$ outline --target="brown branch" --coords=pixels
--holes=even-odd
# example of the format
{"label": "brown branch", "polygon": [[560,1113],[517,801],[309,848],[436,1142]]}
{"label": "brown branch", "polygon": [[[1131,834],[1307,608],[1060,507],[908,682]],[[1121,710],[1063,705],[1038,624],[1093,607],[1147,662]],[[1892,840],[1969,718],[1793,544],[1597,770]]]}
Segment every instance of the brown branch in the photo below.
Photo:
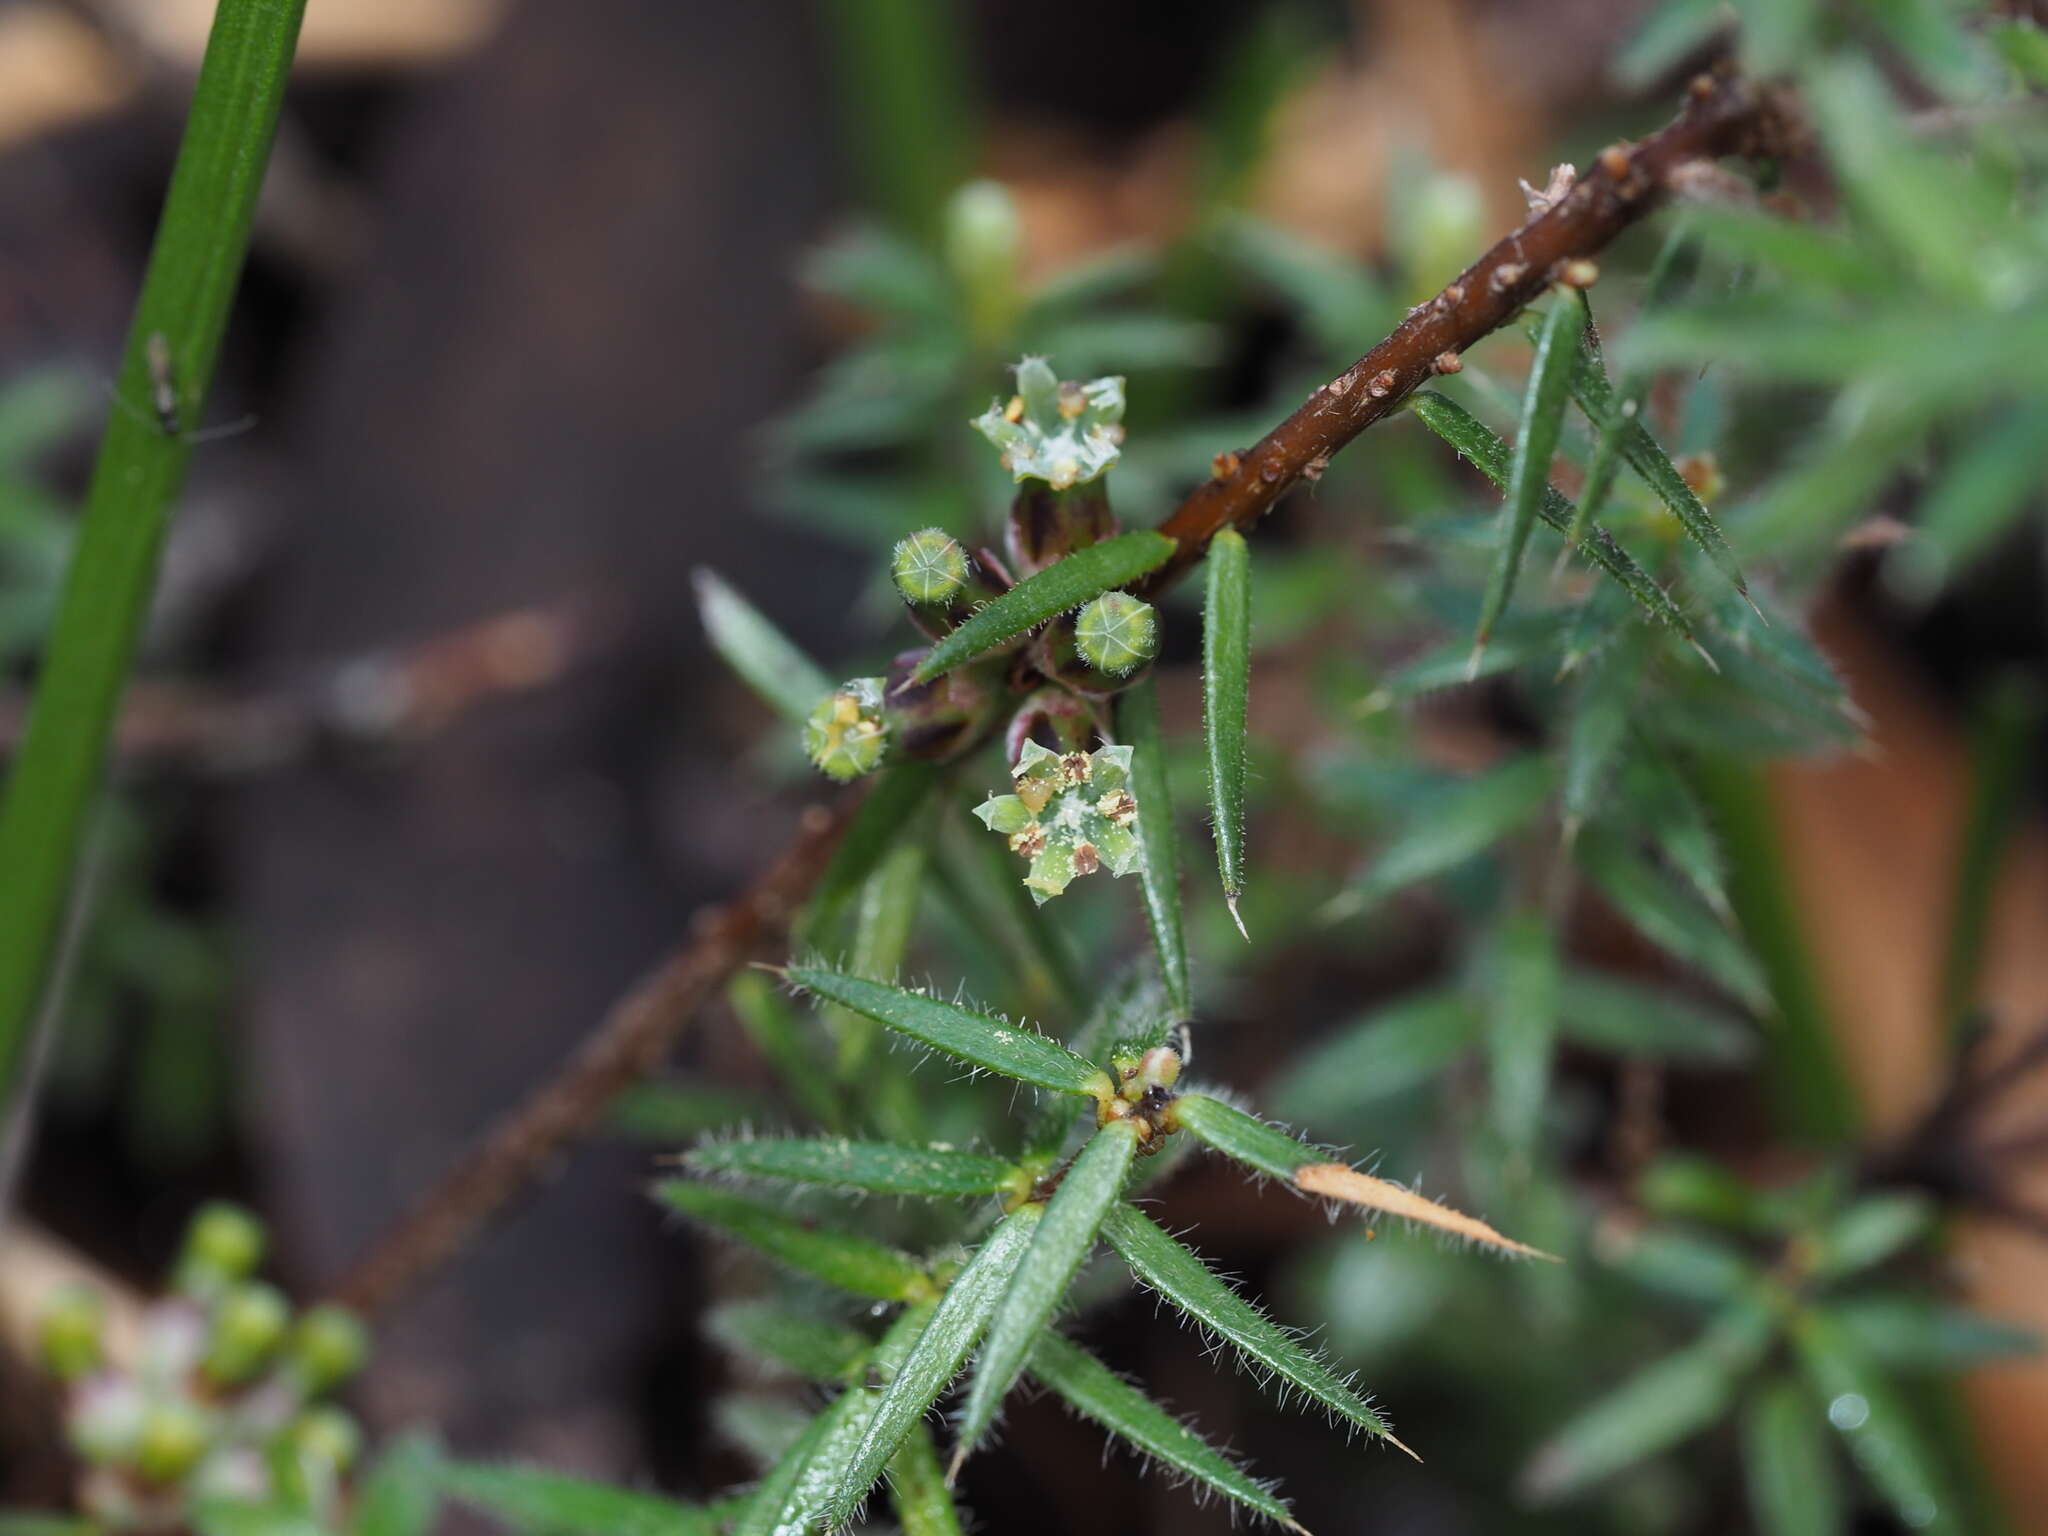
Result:
{"label": "brown branch", "polygon": [[[1702,163],[1726,154],[1782,151],[1791,135],[1776,103],[1738,80],[1702,75],[1682,116],[1650,139],[1605,150],[1587,175],[1489,251],[1461,277],[1242,456],[1224,456],[1231,471],[1198,487],[1161,526],[1181,547],[1143,588],[1153,594],[1186,572],[1221,527],[1252,525],[1296,481],[1319,474],[1328,459],[1434,374],[1454,369],[1456,355],[1506,323],[1574,261],[1586,261],[1671,194]],[[612,1099],[652,1069],[688,1019],[731,972],[777,937],[824,867],[847,814],[844,810],[808,828],[756,887],[718,915],[707,930],[614,1008],[595,1036],[554,1081],[512,1114],[348,1275],[336,1294],[359,1309],[377,1311],[444,1262],[562,1148],[595,1125]]]}
{"label": "brown branch", "polygon": [[1435,375],[1456,370],[1461,353],[1505,324],[1556,280],[1591,276],[1566,270],[1590,259],[1664,200],[1700,166],[1724,155],[1784,151],[1795,137],[1780,101],[1737,79],[1702,74],[1692,85],[1686,108],[1671,125],[1635,145],[1617,144],[1601,152],[1590,169],[1515,231],[1499,241],[1434,299],[1415,308],[1393,333],[1328,383],[1249,451],[1218,460],[1222,474],[1199,486],[1160,527],[1180,544],[1174,556],[1143,584],[1148,595],[1168,586],[1201,556],[1211,538],[1226,526],[1249,528],[1296,482],[1317,477],[1331,457]]}
{"label": "brown branch", "polygon": [[819,878],[851,816],[852,802],[830,810],[817,806],[806,811],[799,835],[781,857],[748,891],[703,919],[693,939],[613,1006],[597,1030],[554,1078],[514,1111],[350,1270],[334,1291],[336,1299],[368,1314],[378,1311],[451,1259],[478,1229],[555,1160],[560,1151],[593,1128],[616,1097],[655,1068],[696,1011],[736,969],[783,939],[791,916]]}

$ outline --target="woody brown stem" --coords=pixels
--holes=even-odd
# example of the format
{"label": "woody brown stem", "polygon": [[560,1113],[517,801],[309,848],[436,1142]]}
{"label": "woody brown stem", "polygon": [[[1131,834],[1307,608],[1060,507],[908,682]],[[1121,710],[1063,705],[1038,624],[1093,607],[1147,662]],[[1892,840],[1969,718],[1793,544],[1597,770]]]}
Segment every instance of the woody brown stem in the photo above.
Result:
{"label": "woody brown stem", "polygon": [[593,1128],[618,1095],[654,1070],[691,1018],[735,970],[783,941],[793,913],[817,882],[851,817],[854,801],[832,809],[811,807],[793,844],[751,888],[701,921],[695,937],[613,1006],[595,1032],[554,1078],[508,1116],[450,1173],[386,1233],[334,1289],[334,1298],[365,1313],[376,1313],[450,1260],[489,1219],[548,1167],[563,1149]]}
{"label": "woody brown stem", "polygon": [[[1180,547],[1141,587],[1149,597],[1172,583],[1199,559],[1212,536],[1226,526],[1250,527],[1299,479],[1318,472],[1334,455],[1434,374],[1456,371],[1458,354],[1506,323],[1574,263],[1588,260],[1668,197],[1677,184],[1720,155],[1784,153],[1793,134],[1781,102],[1736,79],[1704,75],[1693,83],[1686,108],[1672,124],[1639,144],[1611,146],[1572,188],[1494,246],[1434,300],[1415,309],[1396,330],[1243,455],[1220,455],[1217,476],[1191,493],[1161,527]],[[595,1125],[613,1098],[653,1069],[688,1019],[731,973],[786,932],[788,917],[819,877],[850,812],[844,809],[816,818],[755,888],[718,913],[702,934],[615,1006],[590,1042],[552,1081],[512,1114],[353,1269],[336,1292],[340,1299],[367,1311],[379,1310],[455,1255],[474,1232],[571,1142]]]}
{"label": "woody brown stem", "polygon": [[1569,265],[1589,260],[1663,201],[1694,169],[1725,155],[1783,153],[1795,135],[1781,101],[1738,79],[1704,74],[1693,82],[1685,110],[1668,127],[1636,144],[1609,146],[1563,195],[1498,242],[1435,298],[1413,309],[1395,331],[1323,387],[1248,452],[1219,459],[1220,473],[1190,494],[1160,528],[1180,546],[1170,560],[1147,578],[1141,592],[1149,596],[1169,585],[1200,557],[1215,533],[1231,525],[1247,531],[1296,481],[1319,474],[1330,458],[1436,374],[1456,371],[1461,353],[1506,323],[1554,282],[1566,277]]}

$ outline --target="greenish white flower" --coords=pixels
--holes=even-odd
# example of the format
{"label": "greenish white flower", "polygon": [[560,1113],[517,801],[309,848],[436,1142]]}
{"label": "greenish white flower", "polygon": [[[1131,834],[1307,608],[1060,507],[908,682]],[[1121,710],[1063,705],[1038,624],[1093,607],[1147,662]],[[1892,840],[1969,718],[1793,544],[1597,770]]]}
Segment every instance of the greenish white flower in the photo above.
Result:
{"label": "greenish white flower", "polygon": [[989,799],[974,812],[992,830],[1005,836],[1011,849],[1030,864],[1024,883],[1038,904],[1062,893],[1074,878],[1105,868],[1119,877],[1143,866],[1143,850],[1137,829],[1138,805],[1129,787],[1132,747],[1111,745],[1095,753],[1055,753],[1034,742],[1027,742],[1013,774],[1015,793]]}
{"label": "greenish white flower", "polygon": [[871,677],[850,679],[816,706],[804,725],[804,747],[812,763],[828,776],[843,781],[859,778],[877,768],[887,744],[887,726],[881,715],[883,678]]}
{"label": "greenish white flower", "polygon": [[1008,403],[997,401],[973,423],[1000,452],[1002,465],[1018,481],[1035,478],[1047,482],[1054,490],[1065,490],[1098,478],[1117,460],[1123,439],[1124,379],[1114,375],[1082,383],[1059,380],[1044,358],[1027,357],[1016,367],[1017,392]]}

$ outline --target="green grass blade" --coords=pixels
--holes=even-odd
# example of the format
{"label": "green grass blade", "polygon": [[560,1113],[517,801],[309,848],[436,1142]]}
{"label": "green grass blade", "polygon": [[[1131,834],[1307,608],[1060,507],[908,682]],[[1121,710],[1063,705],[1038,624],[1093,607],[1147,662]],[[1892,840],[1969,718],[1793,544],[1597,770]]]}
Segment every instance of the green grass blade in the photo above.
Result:
{"label": "green grass blade", "polygon": [[[302,17],[305,0],[220,0],[213,24],[135,314],[33,701],[0,803],[0,1104],[11,1103],[42,1001],[62,989],[60,954],[81,853],[100,793],[112,721],[151,602],[162,539],[193,448],[189,434],[204,406],[243,261]],[[169,390],[170,431],[152,408]]]}
{"label": "green grass blade", "polygon": [[1121,697],[1117,718],[1121,736],[1133,749],[1131,785],[1140,807],[1139,833],[1145,854],[1141,872],[1148,919],[1169,1004],[1178,1019],[1192,1018],[1186,939],[1182,923],[1177,830],[1165,758],[1165,749],[1155,679],[1149,675]]}
{"label": "green grass blade", "polygon": [[921,1422],[913,1424],[888,1466],[890,1500],[906,1536],[963,1536],[962,1519],[944,1478],[930,1430]]}
{"label": "green grass blade", "polygon": [[1796,1381],[1781,1378],[1765,1385],[1752,1395],[1741,1418],[1744,1479],[1759,1536],[1840,1536],[1845,1528],[1845,1511],[1834,1449],[1824,1431],[1825,1415]]}
{"label": "green grass blade", "polygon": [[1042,1222],[1046,1206],[1025,1205],[996,1226],[963,1270],[954,1278],[902,1364],[878,1398],[831,1505],[835,1521],[846,1521],[905,1439],[957,1376],[963,1361],[982,1336]]}
{"label": "green grass blade", "polygon": [[[1423,390],[1411,396],[1404,406],[1500,489],[1507,488],[1510,451],[1502,440],[1462,406],[1435,391]],[[1583,546],[1589,558],[1627,591],[1645,614],[1691,640],[1692,628],[1669,594],[1606,532],[1595,525]],[[1537,515],[1559,533],[1569,533],[1576,518],[1572,503],[1553,488],[1544,489]]]}
{"label": "green grass blade", "polygon": [[1652,1364],[1566,1422],[1533,1457],[1521,1478],[1525,1494],[1538,1503],[1567,1498],[1630,1466],[1673,1447],[1721,1420],[1735,1400],[1741,1381],[1765,1353],[1776,1329],[1767,1310],[1745,1301],[1727,1309],[1695,1344]]}
{"label": "green grass blade", "polygon": [[977,1068],[1059,1092],[1095,1096],[1114,1091],[1104,1070],[1036,1031],[916,992],[817,966],[791,966],[786,979],[821,1000],[850,1008],[904,1035]]}
{"label": "green grass blade", "polygon": [[1049,1388],[1076,1412],[1103,1427],[1173,1474],[1291,1530],[1300,1530],[1280,1500],[1223,1453],[1087,1351],[1050,1331],[1035,1343],[1028,1368],[1032,1376]]}
{"label": "green grass blade", "polygon": [[1112,1208],[1102,1227],[1103,1234],[1141,1282],[1175,1305],[1204,1332],[1228,1343],[1253,1370],[1276,1374],[1337,1417],[1377,1435],[1393,1439],[1387,1422],[1322,1360],[1237,1293],[1192,1252],[1132,1206],[1121,1203]]}
{"label": "green grass blade", "polygon": [[700,1146],[685,1154],[685,1165],[695,1172],[783,1180],[884,1194],[940,1198],[955,1198],[1000,1192],[1014,1184],[1019,1170],[1002,1159],[940,1147],[924,1147],[834,1139],[763,1139],[721,1142]]}
{"label": "green grass blade", "polygon": [[730,1351],[751,1360],[769,1363],[808,1380],[827,1382],[842,1380],[869,1351],[870,1339],[814,1315],[766,1302],[745,1301],[724,1304],[708,1313],[704,1325],[706,1334]]}
{"label": "green grass blade", "polygon": [[1801,1365],[1830,1422],[1844,1438],[1859,1469],[1910,1529],[1944,1535],[1963,1531],[1958,1508],[1939,1460],[1913,1417],[1910,1405],[1835,1319],[1822,1311],[1808,1310],[1794,1323],[1793,1337]]}
{"label": "green grass blade", "polygon": [[763,702],[793,724],[802,725],[822,697],[831,692],[834,682],[766,617],[712,569],[699,566],[692,575],[701,619],[710,643],[733,671]]}
{"label": "green grass blade", "polygon": [[802,941],[820,945],[831,941],[850,904],[856,899],[885,856],[895,848],[941,778],[936,766],[916,760],[891,764],[881,774],[859,808],[807,904],[799,929]]}
{"label": "green grass blade", "polygon": [[670,1209],[755,1248],[784,1265],[854,1294],[893,1302],[930,1297],[934,1287],[922,1266],[905,1254],[849,1233],[808,1223],[781,1209],[761,1204],[708,1185],[682,1179],[666,1179],[655,1185],[655,1197]]}
{"label": "green grass blade", "polygon": [[1106,592],[1130,584],[1164,563],[1177,547],[1174,540],[1156,532],[1140,531],[1114,537],[1074,552],[977,609],[967,620],[941,640],[911,674],[911,682],[927,682],[1025,632]]}
{"label": "green grass blade", "polygon": [[441,1497],[441,1452],[435,1441],[425,1435],[407,1434],[394,1441],[356,1485],[347,1536],[430,1536]]}
{"label": "green grass blade", "polygon": [[1518,577],[1526,545],[1549,486],[1549,472],[1561,438],[1576,347],[1574,338],[1588,326],[1584,308],[1574,295],[1559,296],[1543,320],[1526,385],[1519,428],[1510,463],[1502,527],[1476,630],[1475,654],[1484,650],[1496,622],[1504,613]]}
{"label": "green grass blade", "polygon": [[1241,933],[1245,930],[1237,906],[1245,878],[1244,784],[1250,657],[1251,585],[1249,545],[1235,529],[1225,528],[1213,538],[1206,555],[1203,666],[1204,721],[1210,798],[1219,874],[1226,901]]}
{"label": "green grass blade", "polygon": [[1975,1001],[1996,882],[2013,843],[2013,835],[2029,804],[2030,758],[2043,712],[2037,685],[2026,674],[2015,673],[1994,684],[1980,705],[1972,736],[1970,797],[1951,886],[1951,903],[1940,990],[1941,1016],[1954,1040]]}
{"label": "green grass blade", "polygon": [[1516,1168],[1527,1170],[1535,1153],[1549,1091],[1551,1059],[1558,1030],[1561,996],[1560,961],[1549,927],[1539,914],[1523,911],[1509,916],[1497,940],[1489,1022],[1488,1053],[1493,1124]]}
{"label": "green grass blade", "polygon": [[[1597,432],[1618,432],[1622,457],[1678,520],[1686,533],[1737,591],[1747,594],[1747,583],[1719,525],[1636,414],[1629,413],[1607,376],[1596,333],[1588,320],[1581,332],[1570,381],[1572,393]],[[1585,315],[1583,298],[1574,306]]]}
{"label": "green grass blade", "polygon": [[1117,1200],[1136,1154],[1138,1131],[1129,1120],[1113,1121],[1096,1133],[1066,1171],[990,1323],[962,1416],[957,1457],[979,1445],[1087,1255],[1093,1248],[1106,1215]]}
{"label": "green grass blade", "polygon": [[709,1514],[665,1499],[522,1464],[447,1462],[441,1465],[437,1482],[444,1495],[487,1514],[522,1536],[715,1536],[718,1526]]}

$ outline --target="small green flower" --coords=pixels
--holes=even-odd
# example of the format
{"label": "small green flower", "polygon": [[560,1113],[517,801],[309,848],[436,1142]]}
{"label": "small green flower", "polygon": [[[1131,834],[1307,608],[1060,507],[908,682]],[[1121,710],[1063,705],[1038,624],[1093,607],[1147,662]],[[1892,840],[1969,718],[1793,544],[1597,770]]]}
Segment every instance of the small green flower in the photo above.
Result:
{"label": "small green flower", "polygon": [[1018,392],[1007,404],[998,401],[973,423],[1001,453],[1001,462],[1017,481],[1035,478],[1047,482],[1054,490],[1065,490],[1098,478],[1117,460],[1123,439],[1124,379],[1117,375],[1086,382],[1060,381],[1044,358],[1027,357],[1016,368]]}
{"label": "small green flower", "polygon": [[968,557],[962,545],[939,528],[928,528],[909,535],[897,543],[892,554],[891,573],[896,588],[906,602],[924,607],[948,602],[963,590],[969,577]]}
{"label": "small green flower", "polygon": [[1132,748],[1113,745],[1095,753],[1053,753],[1035,742],[1027,742],[1013,774],[1016,793],[987,800],[974,813],[992,830],[1006,836],[1011,850],[1030,862],[1024,883],[1038,904],[1063,892],[1074,878],[1106,868],[1119,877],[1143,866],[1143,852],[1137,829],[1138,805],[1128,786]]}
{"label": "small green flower", "polygon": [[1158,649],[1158,626],[1155,608],[1123,591],[1111,591],[1096,598],[1081,609],[1075,624],[1075,644],[1082,657],[1094,668],[1117,677],[1126,676],[1154,658]]}
{"label": "small green flower", "polygon": [[804,745],[811,762],[830,777],[848,782],[873,771],[881,762],[887,743],[887,725],[881,717],[883,679],[876,677],[850,679],[815,707],[804,726]]}

